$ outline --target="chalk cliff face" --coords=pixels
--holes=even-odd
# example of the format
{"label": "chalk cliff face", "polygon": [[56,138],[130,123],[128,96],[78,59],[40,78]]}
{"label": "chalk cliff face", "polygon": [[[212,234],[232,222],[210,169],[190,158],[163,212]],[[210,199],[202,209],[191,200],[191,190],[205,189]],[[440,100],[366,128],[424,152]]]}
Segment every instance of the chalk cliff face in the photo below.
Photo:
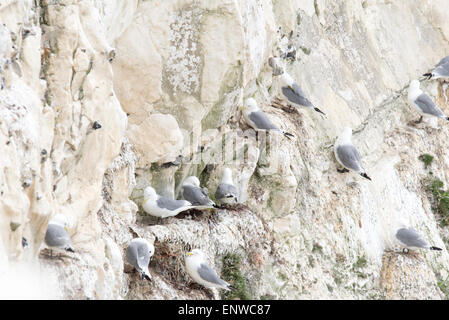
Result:
{"label": "chalk cliff face", "polygon": [[[449,123],[432,118],[416,125],[419,115],[407,103],[407,84],[432,68],[443,57],[449,54],[449,3],[445,0],[420,1],[242,0],[207,1],[99,0],[8,0],[0,3],[0,213],[0,297],[83,299],[207,299],[220,296],[192,283],[184,268],[184,254],[191,249],[200,247],[220,275],[225,268],[222,258],[230,254],[241,258],[239,267],[249,296],[254,299],[446,299],[449,294],[448,228],[429,186],[436,178],[449,183]],[[231,168],[245,206],[190,214],[155,221],[141,210],[143,188],[150,184],[162,195],[181,198],[181,183],[188,175],[197,175],[213,196],[225,166]],[[278,78],[273,75],[267,58],[284,54],[280,63],[294,77],[312,102],[327,114],[327,118],[309,109],[292,112],[271,105],[280,95]],[[346,125],[354,129],[353,139],[371,182],[353,173],[338,173],[332,144]],[[69,221],[68,228],[76,253],[50,259],[42,247],[47,223],[55,214],[63,214]],[[142,281],[123,258],[126,246],[136,235],[154,242],[156,251],[149,266],[153,282]],[[247,97],[253,97],[274,123],[296,136],[290,140],[277,133],[255,136],[241,116],[240,108]],[[389,251],[395,248],[394,234],[402,222],[414,227],[431,243],[444,251],[421,251],[407,255]],[[428,80],[420,85],[448,115],[447,84]],[[418,158],[425,153],[434,156],[428,167]],[[22,237],[27,238],[28,248],[22,247]]]}

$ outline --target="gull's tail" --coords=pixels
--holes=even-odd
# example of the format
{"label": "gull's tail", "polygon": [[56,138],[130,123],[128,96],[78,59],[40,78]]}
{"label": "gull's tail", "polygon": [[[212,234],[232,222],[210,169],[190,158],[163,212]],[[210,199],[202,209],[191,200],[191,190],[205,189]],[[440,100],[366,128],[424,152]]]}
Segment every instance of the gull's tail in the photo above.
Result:
{"label": "gull's tail", "polygon": [[442,251],[442,249],[438,247],[432,246],[431,245],[430,250],[435,250]]}
{"label": "gull's tail", "polygon": [[326,115],[326,114],[316,107],[314,107],[314,110],[324,115],[325,117]]}
{"label": "gull's tail", "polygon": [[286,138],[291,139],[291,137],[294,137],[294,135],[288,132],[283,131],[282,133],[283,133]]}
{"label": "gull's tail", "polygon": [[234,286],[230,285],[227,286],[229,287],[225,288],[229,291],[233,291],[237,290]]}
{"label": "gull's tail", "polygon": [[74,253],[75,252],[73,248],[69,247],[70,248],[66,248],[66,251]]}
{"label": "gull's tail", "polygon": [[425,77],[427,77],[427,81],[428,80],[432,78],[432,73],[426,73],[422,75]]}
{"label": "gull's tail", "polygon": [[365,178],[371,181],[371,178],[365,173],[361,173],[360,175]]}
{"label": "gull's tail", "polygon": [[149,281],[152,281],[151,276],[144,271],[141,273],[141,278],[142,280],[145,279]]}

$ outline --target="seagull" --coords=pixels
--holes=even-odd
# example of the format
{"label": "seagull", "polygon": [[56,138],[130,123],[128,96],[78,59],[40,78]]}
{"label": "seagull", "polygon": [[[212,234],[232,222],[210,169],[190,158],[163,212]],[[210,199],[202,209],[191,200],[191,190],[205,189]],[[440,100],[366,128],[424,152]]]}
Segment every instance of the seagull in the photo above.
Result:
{"label": "seagull", "polygon": [[183,195],[184,199],[188,201],[193,205],[217,206],[209,197],[207,188],[200,188],[200,183],[199,179],[195,176],[190,176],[184,180],[182,187],[183,187]]}
{"label": "seagull", "polygon": [[448,78],[449,78],[449,56],[447,56],[440,60],[440,61],[436,66],[431,73],[426,73],[422,75],[428,78],[427,79],[427,80],[431,79]]}
{"label": "seagull", "polygon": [[222,179],[215,193],[215,199],[222,204],[234,204],[238,202],[239,193],[237,189],[233,183],[232,176],[232,171],[228,168],[224,168]]}
{"label": "seagull", "polygon": [[441,248],[429,245],[416,230],[411,227],[407,228],[403,227],[403,228],[398,229],[396,233],[396,237],[404,248],[405,253],[410,249],[419,249],[419,248],[432,250],[436,250],[441,251]]}
{"label": "seagull", "polygon": [[204,254],[200,249],[195,249],[190,252],[188,252],[185,261],[186,271],[195,282],[200,284],[207,288],[219,288],[224,289],[229,291],[234,289],[230,284],[220,278],[214,270],[209,266],[205,260]]}
{"label": "seagull", "polygon": [[360,156],[357,150],[354,146],[351,141],[352,133],[352,129],[346,126],[343,131],[336,141],[334,145],[334,152],[337,160],[344,168],[340,173],[347,172],[350,170],[354,171],[366,179],[371,180],[371,179],[366,173],[361,164]]}
{"label": "seagull", "polygon": [[183,200],[174,200],[157,194],[155,190],[151,186],[147,186],[144,190],[144,198],[142,206],[145,212],[149,214],[157,217],[164,218],[177,215],[178,213],[194,208],[194,207],[189,201]]}
{"label": "seagull", "polygon": [[276,131],[281,133],[288,138],[295,136],[281,129],[270,121],[266,115],[258,106],[256,100],[252,98],[248,98],[245,102],[245,104],[242,108],[243,112],[243,116],[249,125],[256,130]]}
{"label": "seagull", "polygon": [[65,216],[59,214],[49,221],[46,232],[44,241],[47,246],[50,250],[52,257],[53,253],[52,249],[56,251],[61,251],[75,252],[73,248],[71,240],[69,235],[67,232],[67,221]]}
{"label": "seagull", "polygon": [[152,280],[148,269],[148,266],[151,258],[154,253],[154,245],[149,242],[145,239],[141,238],[134,238],[130,243],[127,248],[126,253],[126,258],[127,262],[134,266],[137,271],[141,273],[141,279],[146,279],[150,281]]}
{"label": "seagull", "polygon": [[307,98],[305,94],[299,86],[287,72],[285,72],[280,76],[281,82],[281,90],[283,94],[291,104],[292,103],[295,105],[308,108],[312,108],[316,111],[324,115],[327,115],[312,104]]}
{"label": "seagull", "polygon": [[413,106],[420,112],[421,116],[417,123],[422,121],[423,116],[433,116],[447,120],[449,120],[449,117],[445,115],[437,105],[433,102],[431,98],[420,89],[420,84],[418,80],[412,80],[409,87],[408,94],[408,99],[409,103]]}

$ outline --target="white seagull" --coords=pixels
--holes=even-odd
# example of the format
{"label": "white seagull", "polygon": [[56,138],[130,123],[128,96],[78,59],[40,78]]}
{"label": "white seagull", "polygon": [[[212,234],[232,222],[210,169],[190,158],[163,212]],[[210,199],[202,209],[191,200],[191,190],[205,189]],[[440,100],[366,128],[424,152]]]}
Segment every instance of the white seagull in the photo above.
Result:
{"label": "white seagull", "polygon": [[68,225],[66,217],[61,214],[59,214],[52,218],[48,223],[44,241],[46,245],[51,251],[51,256],[53,249],[60,252],[68,251],[69,252],[75,252],[73,248],[72,242],[70,237],[67,231],[67,225]]}
{"label": "white seagull", "polygon": [[185,200],[189,201],[192,205],[199,206],[216,206],[214,202],[209,198],[207,188],[201,188],[199,179],[195,176],[190,176],[184,180],[182,187],[183,189],[183,196]]}
{"label": "white seagull", "polygon": [[449,117],[445,115],[439,107],[433,102],[431,98],[420,89],[420,84],[418,80],[412,80],[409,87],[408,94],[408,100],[410,104],[418,110],[422,117],[417,121],[417,123],[421,122],[423,116],[432,116],[444,119],[449,121]]}
{"label": "white seagull", "polygon": [[281,129],[270,121],[266,115],[258,106],[256,100],[252,98],[247,98],[244,105],[242,108],[243,112],[243,116],[249,125],[256,130],[276,131],[281,133],[288,138],[295,136]]}
{"label": "white seagull", "polygon": [[281,82],[281,90],[283,94],[291,104],[292,103],[297,106],[308,108],[312,108],[316,111],[324,115],[326,114],[313,105],[308,99],[305,94],[299,86],[287,72],[285,72],[280,76]]}
{"label": "white seagull", "polygon": [[215,199],[221,204],[234,204],[238,202],[239,193],[233,182],[232,176],[232,172],[230,168],[224,168],[222,179],[216,190],[215,195]]}
{"label": "white seagull", "polygon": [[334,151],[337,161],[346,169],[338,172],[346,172],[351,170],[357,173],[363,177],[367,179],[372,180],[366,173],[361,163],[360,156],[357,150],[352,143],[351,139],[352,135],[352,129],[346,126],[343,131],[336,141],[334,145]]}
{"label": "white seagull", "polygon": [[149,214],[157,217],[164,218],[177,215],[178,213],[194,208],[194,207],[189,201],[183,200],[174,200],[157,194],[155,190],[151,186],[147,186],[144,190],[144,198],[142,206],[145,212]]}
{"label": "white seagull", "polygon": [[204,257],[204,253],[199,249],[195,249],[190,252],[188,252],[185,259],[186,271],[194,281],[202,285],[207,288],[219,288],[224,289],[229,291],[234,288],[228,283],[220,278],[217,274],[207,263]]}
{"label": "white seagull", "polygon": [[151,276],[149,272],[148,267],[150,260],[155,250],[154,245],[149,242],[145,239],[141,238],[134,238],[130,243],[127,248],[126,253],[126,258],[127,262],[134,266],[137,271],[141,273],[141,278],[146,279],[151,281]]}
{"label": "white seagull", "polygon": [[422,237],[416,230],[411,227],[408,228],[404,227],[397,230],[396,235],[397,239],[404,248],[406,252],[410,249],[419,249],[419,248],[423,249],[436,250],[441,251],[442,249],[438,247],[432,246],[425,241]]}

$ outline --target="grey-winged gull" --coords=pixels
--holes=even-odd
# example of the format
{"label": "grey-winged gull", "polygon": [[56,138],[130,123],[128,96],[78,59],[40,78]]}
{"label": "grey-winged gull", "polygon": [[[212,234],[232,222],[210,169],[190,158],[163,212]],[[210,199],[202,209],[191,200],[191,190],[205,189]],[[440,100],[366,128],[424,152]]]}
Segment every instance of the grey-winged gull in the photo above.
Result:
{"label": "grey-winged gull", "polygon": [[406,249],[417,249],[421,248],[424,249],[437,250],[441,251],[442,249],[431,245],[427,243],[417,231],[411,227],[407,228],[404,227],[397,230],[396,235],[397,240],[399,240],[400,244]]}
{"label": "grey-winged gull", "polygon": [[144,190],[144,198],[142,206],[145,212],[149,214],[157,217],[164,218],[177,215],[178,213],[194,208],[194,207],[189,201],[183,200],[174,200],[157,194],[155,190],[151,186],[147,186]]}
{"label": "grey-winged gull", "polygon": [[185,200],[189,201],[192,205],[199,206],[215,206],[215,204],[209,197],[207,188],[201,188],[199,179],[195,176],[190,176],[184,180],[182,185],[183,191],[183,196]]}
{"label": "grey-winged gull", "polygon": [[372,180],[366,173],[361,163],[360,156],[357,150],[352,143],[351,139],[352,135],[352,129],[346,126],[343,131],[336,141],[334,145],[334,152],[337,160],[345,169],[343,172],[351,170],[357,173],[363,177],[367,179]]}
{"label": "grey-winged gull", "polygon": [[232,176],[232,172],[230,168],[224,168],[222,179],[216,190],[215,195],[215,199],[221,204],[234,204],[238,202],[239,193],[233,182]]}
{"label": "grey-winged gull", "polygon": [[428,78],[429,79],[449,78],[449,56],[447,56],[440,60],[440,61],[430,73],[426,73],[422,75]]}
{"label": "grey-winged gull", "polygon": [[295,136],[281,129],[270,121],[266,115],[258,106],[256,100],[252,98],[247,98],[242,109],[243,109],[243,116],[249,125],[256,130],[276,131],[281,133],[288,138]]}
{"label": "grey-winged gull", "polygon": [[61,251],[75,252],[73,248],[72,242],[70,237],[67,231],[67,221],[64,215],[58,214],[52,219],[48,223],[44,241],[46,245],[50,250]]}
{"label": "grey-winged gull", "polygon": [[151,258],[154,253],[154,245],[149,242],[145,239],[141,238],[134,238],[130,243],[127,248],[126,253],[126,258],[127,262],[134,266],[135,269],[141,274],[141,278],[144,279],[151,280],[151,276],[148,269],[148,266]]}
{"label": "grey-winged gull", "polygon": [[227,290],[232,290],[233,288],[230,284],[220,278],[217,274],[207,263],[204,257],[204,253],[198,249],[193,249],[192,251],[187,253],[185,260],[186,271],[194,281],[202,285],[207,288],[219,288]]}
{"label": "grey-winged gull", "polygon": [[287,101],[297,106],[308,108],[311,108],[320,113],[324,115],[326,114],[313,105],[306,96],[305,94],[299,86],[287,72],[285,72],[280,76],[281,84],[281,90]]}
{"label": "grey-winged gull", "polygon": [[445,115],[439,107],[433,102],[431,98],[420,89],[420,84],[418,80],[412,80],[409,87],[408,94],[408,100],[410,104],[418,110],[421,115],[421,118],[416,122],[420,122],[422,119],[422,116],[432,116],[449,120],[449,117]]}

